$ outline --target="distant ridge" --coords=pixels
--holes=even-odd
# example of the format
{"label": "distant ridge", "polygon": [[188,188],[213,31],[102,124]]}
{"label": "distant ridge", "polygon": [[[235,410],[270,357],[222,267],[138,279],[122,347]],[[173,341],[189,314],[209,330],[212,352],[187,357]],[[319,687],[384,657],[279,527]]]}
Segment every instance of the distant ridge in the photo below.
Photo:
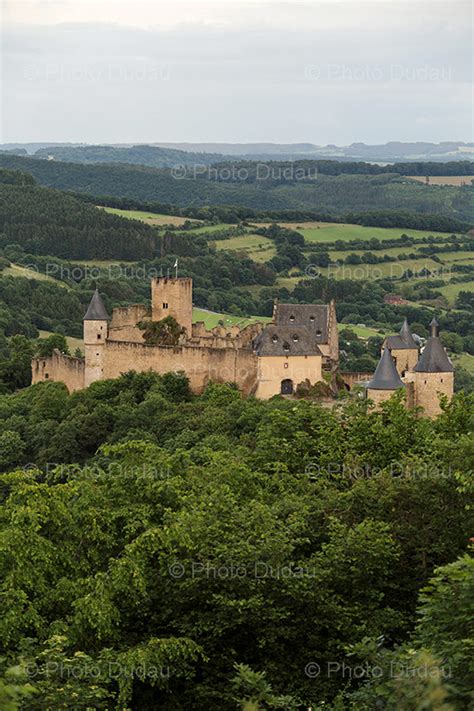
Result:
{"label": "distant ridge", "polygon": [[243,158],[291,159],[312,158],[310,159],[359,160],[375,162],[420,161],[437,161],[468,160],[474,157],[474,143],[455,141],[447,141],[436,144],[428,142],[405,142],[393,141],[383,144],[372,145],[361,142],[355,142],[346,146],[338,146],[334,144],[320,145],[307,142],[281,144],[268,142],[242,143],[208,142],[152,142],[86,144],[84,143],[39,142],[9,143],[0,144],[0,150],[25,150],[30,156],[38,152],[45,153],[48,148],[59,149],[110,147],[118,149],[152,147],[188,153],[204,154],[217,154],[223,158],[239,156]]}

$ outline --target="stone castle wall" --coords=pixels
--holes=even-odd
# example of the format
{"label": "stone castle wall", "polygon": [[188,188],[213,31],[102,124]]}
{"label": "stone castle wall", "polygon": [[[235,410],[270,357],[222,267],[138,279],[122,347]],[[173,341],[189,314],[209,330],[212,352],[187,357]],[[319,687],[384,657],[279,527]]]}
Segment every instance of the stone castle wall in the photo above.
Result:
{"label": "stone castle wall", "polygon": [[48,380],[64,382],[70,392],[84,388],[84,383],[85,361],[81,358],[77,358],[63,354],[55,350],[50,358],[35,358],[32,362],[32,384]]}
{"label": "stone castle wall", "polygon": [[103,378],[115,378],[130,370],[142,372],[151,369],[160,374],[183,371],[189,376],[191,390],[198,393],[202,391],[209,381],[222,382],[235,382],[245,394],[250,394],[255,388],[257,372],[257,358],[252,351],[232,348],[203,348],[196,346],[186,345],[173,347],[109,341],[105,345]]}
{"label": "stone castle wall", "polygon": [[399,375],[403,377],[407,371],[413,371],[413,369],[417,363],[419,358],[419,353],[418,349],[392,349],[391,354],[395,362]]}
{"label": "stone castle wall", "polygon": [[428,417],[435,417],[442,412],[439,402],[440,395],[446,395],[450,401],[454,390],[454,373],[450,372],[440,373],[428,373],[416,372],[414,374],[415,406],[423,408],[423,414]]}

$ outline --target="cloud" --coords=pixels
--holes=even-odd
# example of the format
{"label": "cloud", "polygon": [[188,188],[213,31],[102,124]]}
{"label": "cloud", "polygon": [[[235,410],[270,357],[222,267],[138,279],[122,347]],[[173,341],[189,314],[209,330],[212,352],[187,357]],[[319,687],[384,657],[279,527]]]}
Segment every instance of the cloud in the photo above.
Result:
{"label": "cloud", "polygon": [[[90,21],[90,3],[76,3],[82,14],[65,24],[12,22],[4,32],[2,141],[45,140],[103,142],[138,141],[310,141],[318,143],[377,142],[388,140],[471,140],[470,65],[471,36],[464,3],[445,4],[345,3],[302,5],[271,4],[240,7],[231,2],[219,7],[224,15],[238,19],[238,23],[219,23],[203,3],[195,4],[196,21],[156,28],[154,7],[148,28]],[[71,2],[41,3],[55,19],[62,19]],[[131,12],[132,5],[122,0],[123,11]],[[271,22],[256,20],[271,12]],[[96,3],[103,13],[109,2]],[[34,2],[31,11],[39,12],[39,3]],[[418,117],[429,117],[429,122],[419,122]]]}

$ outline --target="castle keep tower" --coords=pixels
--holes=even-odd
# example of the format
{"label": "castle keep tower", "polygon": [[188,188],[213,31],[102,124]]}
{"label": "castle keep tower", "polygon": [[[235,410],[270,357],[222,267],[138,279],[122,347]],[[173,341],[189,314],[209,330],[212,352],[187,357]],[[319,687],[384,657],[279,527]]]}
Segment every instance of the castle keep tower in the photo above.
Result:
{"label": "castle keep tower", "polygon": [[184,278],[159,277],[152,279],[151,290],[152,312],[152,321],[159,321],[168,316],[172,316],[185,329],[189,338],[192,333],[192,278]]}
{"label": "castle keep tower", "polygon": [[413,369],[418,361],[419,355],[419,350],[418,345],[413,338],[406,317],[398,335],[393,336],[389,336],[385,339],[384,346],[388,348],[395,362],[398,373],[402,376]]}
{"label": "castle keep tower", "polygon": [[454,369],[439,338],[439,325],[434,317],[430,324],[431,334],[414,369],[414,377],[416,398],[415,404],[423,408],[425,416],[434,417],[441,413],[439,401],[439,395],[444,393],[450,400],[454,390]]}
{"label": "castle keep tower", "polygon": [[366,396],[370,399],[377,405],[384,401],[388,400],[396,390],[406,387],[400,378],[393,358],[388,347],[385,347],[372,379],[366,386]]}
{"label": "castle keep tower", "polygon": [[86,313],[83,320],[84,347],[85,355],[84,387],[97,380],[103,379],[106,341],[108,333],[108,326],[110,318],[106,310],[97,288],[96,288]]}

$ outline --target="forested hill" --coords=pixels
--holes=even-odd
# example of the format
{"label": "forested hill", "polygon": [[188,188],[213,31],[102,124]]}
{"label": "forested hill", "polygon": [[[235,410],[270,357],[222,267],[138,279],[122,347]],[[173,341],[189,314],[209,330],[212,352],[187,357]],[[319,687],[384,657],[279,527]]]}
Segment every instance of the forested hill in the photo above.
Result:
{"label": "forested hill", "polygon": [[0,238],[2,246],[15,243],[20,244],[26,252],[34,254],[49,254],[71,259],[113,258],[122,259],[152,258],[155,253],[155,230],[142,222],[126,219],[106,212],[60,191],[37,186],[28,180],[30,176],[24,176],[25,184],[21,184],[21,174],[0,169]]}
{"label": "forested hill", "polygon": [[171,167],[178,164],[187,166],[196,164],[207,165],[223,160],[225,156],[215,153],[197,153],[180,150],[144,145],[140,145],[129,147],[122,147],[98,145],[88,146],[62,146],[42,148],[35,152],[35,156],[43,159],[53,156],[55,160],[83,163],[123,163],[141,165],[158,168]]}
{"label": "forested hill", "polygon": [[143,201],[157,201],[182,206],[223,205],[242,206],[263,210],[312,210],[338,216],[348,213],[383,209],[438,214],[472,223],[474,212],[474,188],[470,186],[451,186],[426,185],[408,180],[396,174],[368,175],[316,175],[311,171],[295,172],[289,175],[282,172],[286,164],[270,163],[268,172],[253,180],[252,175],[226,178],[228,173],[215,174],[214,169],[194,177],[189,170],[177,174],[169,169],[156,169],[133,165],[87,165],[20,157],[0,153],[0,166],[30,172],[42,185],[100,196],[126,197]]}
{"label": "forested hill", "polygon": [[250,174],[255,174],[258,163],[262,161],[277,162],[286,169],[291,161],[296,168],[305,168],[326,175],[356,174],[380,175],[388,172],[400,175],[423,176],[474,175],[474,162],[466,160],[440,163],[435,161],[403,162],[395,163],[388,166],[362,161],[315,159],[305,156],[288,157],[283,155],[228,156],[217,153],[194,152],[147,145],[140,145],[129,147],[121,147],[102,145],[91,145],[87,146],[63,146],[42,148],[36,151],[35,157],[43,159],[51,157],[60,161],[88,164],[107,163],[124,163],[159,168],[179,166],[188,166],[217,164],[231,166],[238,161],[238,165],[248,170]]}

